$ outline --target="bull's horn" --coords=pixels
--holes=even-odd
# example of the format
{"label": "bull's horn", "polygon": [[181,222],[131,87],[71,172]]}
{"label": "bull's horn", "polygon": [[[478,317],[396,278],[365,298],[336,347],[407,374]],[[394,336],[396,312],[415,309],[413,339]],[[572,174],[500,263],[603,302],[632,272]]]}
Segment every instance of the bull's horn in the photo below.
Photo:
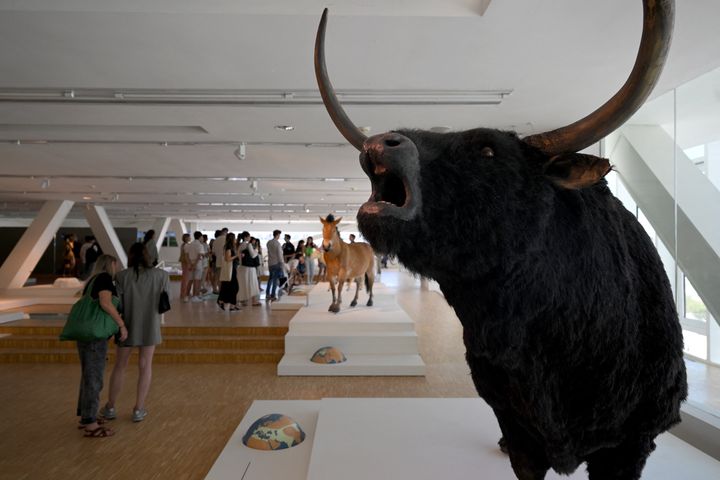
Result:
{"label": "bull's horn", "polygon": [[555,155],[563,153],[576,152],[593,144],[612,132],[632,116],[641,106],[653,89],[664,66],[671,40],[674,18],[674,0],[643,0],[644,23],[642,36],[639,49],[633,69],[622,88],[609,100],[595,111],[579,121],[552,131],[525,137],[525,142],[536,147],[549,155]]}
{"label": "bull's horn", "polygon": [[362,150],[363,144],[367,137],[353,124],[341,106],[335,94],[334,89],[328,77],[325,60],[324,43],[328,9],[325,8],[318,28],[315,45],[314,58],[314,64],[316,77],[321,95],[326,108],[333,122],[343,136],[358,150]]}

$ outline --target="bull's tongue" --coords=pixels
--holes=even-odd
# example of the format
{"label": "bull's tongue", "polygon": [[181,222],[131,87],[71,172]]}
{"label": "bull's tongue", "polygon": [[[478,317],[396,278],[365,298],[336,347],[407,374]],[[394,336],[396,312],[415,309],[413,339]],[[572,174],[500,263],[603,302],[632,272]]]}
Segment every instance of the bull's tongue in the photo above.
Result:
{"label": "bull's tongue", "polygon": [[386,174],[387,169],[384,165],[378,164],[376,163],[374,167],[374,174],[377,175],[383,175],[385,172]]}

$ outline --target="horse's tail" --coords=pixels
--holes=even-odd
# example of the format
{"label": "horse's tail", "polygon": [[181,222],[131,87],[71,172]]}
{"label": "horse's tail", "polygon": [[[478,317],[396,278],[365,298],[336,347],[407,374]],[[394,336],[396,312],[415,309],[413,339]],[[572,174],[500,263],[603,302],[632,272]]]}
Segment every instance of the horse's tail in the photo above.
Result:
{"label": "horse's tail", "polygon": [[364,280],[366,292],[369,292],[370,290],[369,281],[369,277],[367,273],[365,273],[364,278]]}

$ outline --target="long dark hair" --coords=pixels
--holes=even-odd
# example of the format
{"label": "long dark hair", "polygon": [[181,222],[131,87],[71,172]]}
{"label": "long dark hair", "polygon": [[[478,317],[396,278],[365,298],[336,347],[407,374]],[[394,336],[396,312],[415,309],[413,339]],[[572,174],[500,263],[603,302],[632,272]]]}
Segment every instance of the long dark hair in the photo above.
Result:
{"label": "long dark hair", "polygon": [[154,237],[155,236],[155,232],[152,228],[145,233],[144,238],[142,243],[145,244],[146,244],[151,241]]}
{"label": "long dark hair", "polygon": [[137,242],[132,244],[128,252],[128,268],[132,268],[136,274],[136,278],[138,278],[140,273],[140,268],[147,269],[153,268],[149,259],[149,255],[145,243]]}
{"label": "long dark hair", "polygon": [[226,235],[226,239],[224,247],[224,250],[234,250],[235,248],[235,234],[233,233],[227,233]]}

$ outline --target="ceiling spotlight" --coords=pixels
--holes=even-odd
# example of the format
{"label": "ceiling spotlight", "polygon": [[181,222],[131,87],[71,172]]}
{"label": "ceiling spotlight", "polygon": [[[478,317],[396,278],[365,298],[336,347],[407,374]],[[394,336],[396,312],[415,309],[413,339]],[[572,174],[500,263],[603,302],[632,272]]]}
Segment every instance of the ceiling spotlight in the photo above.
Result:
{"label": "ceiling spotlight", "polygon": [[118,193],[115,193],[112,198],[112,201],[118,201],[119,199],[120,198]]}
{"label": "ceiling spotlight", "polygon": [[51,179],[47,178],[42,181],[41,186],[42,189],[46,189],[49,188],[50,184],[50,180]]}
{"label": "ceiling spotlight", "polygon": [[90,196],[83,196],[82,199],[85,200],[90,200],[93,198]]}
{"label": "ceiling spotlight", "polygon": [[294,126],[288,125],[277,125],[274,127],[276,130],[285,131],[290,131],[294,130]]}
{"label": "ceiling spotlight", "polygon": [[240,160],[245,160],[246,156],[246,145],[243,141],[237,148],[234,152],[234,155]]}
{"label": "ceiling spotlight", "polygon": [[257,180],[252,180],[250,184],[250,188],[255,191],[258,189],[258,184]]}

